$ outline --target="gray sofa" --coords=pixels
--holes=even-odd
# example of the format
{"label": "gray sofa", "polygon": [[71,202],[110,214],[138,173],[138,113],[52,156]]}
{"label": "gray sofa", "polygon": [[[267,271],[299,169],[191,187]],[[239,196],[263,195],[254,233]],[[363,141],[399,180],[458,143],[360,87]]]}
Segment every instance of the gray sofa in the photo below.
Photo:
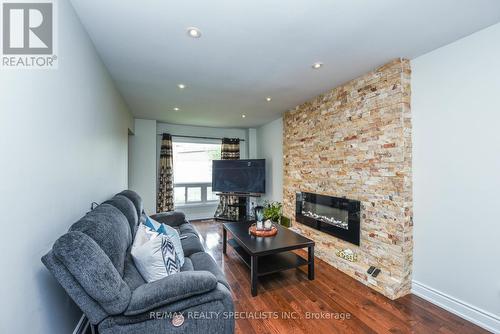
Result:
{"label": "gray sofa", "polygon": [[68,232],[59,238],[54,244],[52,249],[41,260],[88,318],[92,324],[97,326],[100,334],[137,333],[146,334],[167,333],[234,333],[233,303],[228,284],[223,273],[209,254],[205,252],[195,229],[180,212],[158,213],[151,218],[174,227],[185,237],[181,241],[186,258],[180,273],[175,274],[151,283],[146,283],[136,268],[129,252],[137,226],[146,219],[140,196],[132,191],[126,190],[100,205],[71,226]]}

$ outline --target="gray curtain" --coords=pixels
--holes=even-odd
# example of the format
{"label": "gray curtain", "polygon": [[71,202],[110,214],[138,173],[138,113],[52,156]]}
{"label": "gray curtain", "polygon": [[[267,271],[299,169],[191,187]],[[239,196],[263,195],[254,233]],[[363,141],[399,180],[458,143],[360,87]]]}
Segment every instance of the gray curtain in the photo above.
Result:
{"label": "gray curtain", "polygon": [[172,142],[172,138],[170,134],[163,133],[162,137],[160,155],[158,179],[157,202],[157,212],[173,211],[174,209],[173,177],[173,165]]}

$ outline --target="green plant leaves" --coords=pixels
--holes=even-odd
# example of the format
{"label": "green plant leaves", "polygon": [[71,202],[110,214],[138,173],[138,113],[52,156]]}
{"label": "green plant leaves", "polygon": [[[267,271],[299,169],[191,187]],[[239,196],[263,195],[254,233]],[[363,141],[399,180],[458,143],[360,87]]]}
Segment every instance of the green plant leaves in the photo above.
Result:
{"label": "green plant leaves", "polygon": [[282,203],[278,202],[274,202],[266,201],[264,203],[264,217],[265,219],[269,219],[274,222],[279,222],[282,212]]}

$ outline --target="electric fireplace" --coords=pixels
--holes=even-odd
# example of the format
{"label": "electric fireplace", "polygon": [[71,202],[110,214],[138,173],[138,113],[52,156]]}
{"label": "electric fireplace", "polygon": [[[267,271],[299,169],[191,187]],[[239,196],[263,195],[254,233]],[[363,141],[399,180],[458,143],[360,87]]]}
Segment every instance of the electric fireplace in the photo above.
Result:
{"label": "electric fireplace", "polygon": [[296,221],[321,231],[332,235],[356,245],[360,245],[360,201],[305,192],[298,192],[296,195]]}

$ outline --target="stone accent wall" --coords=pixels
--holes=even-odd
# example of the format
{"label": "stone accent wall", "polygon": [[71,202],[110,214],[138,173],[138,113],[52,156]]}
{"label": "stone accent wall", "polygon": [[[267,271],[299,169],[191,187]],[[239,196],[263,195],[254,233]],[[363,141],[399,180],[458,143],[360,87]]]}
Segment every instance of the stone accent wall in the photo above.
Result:
{"label": "stone accent wall", "polygon": [[[410,64],[408,60],[397,59],[357,79],[353,80],[291,110],[284,115],[284,215],[292,218],[293,229],[316,241],[316,256],[388,297],[394,299],[409,293],[411,286],[412,258],[412,194],[411,157]],[[339,197],[344,197],[361,201],[361,243],[359,247],[299,223],[295,221],[295,192],[304,191]],[[358,254],[358,262],[351,263],[336,256],[336,250],[349,248]],[[371,264],[380,267],[382,272],[376,279],[365,273]]]}

